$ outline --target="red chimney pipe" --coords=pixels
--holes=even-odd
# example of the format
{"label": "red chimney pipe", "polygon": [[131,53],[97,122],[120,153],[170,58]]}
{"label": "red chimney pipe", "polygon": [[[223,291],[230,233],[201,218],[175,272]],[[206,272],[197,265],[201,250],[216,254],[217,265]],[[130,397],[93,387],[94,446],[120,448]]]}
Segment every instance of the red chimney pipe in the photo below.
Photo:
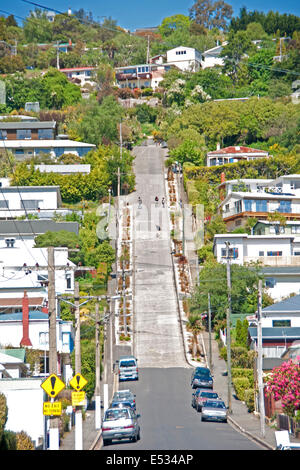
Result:
{"label": "red chimney pipe", "polygon": [[20,343],[20,346],[31,346],[32,348],[32,344],[29,337],[29,301],[28,296],[26,291],[24,291],[24,296],[22,300],[22,312],[23,332],[23,337]]}

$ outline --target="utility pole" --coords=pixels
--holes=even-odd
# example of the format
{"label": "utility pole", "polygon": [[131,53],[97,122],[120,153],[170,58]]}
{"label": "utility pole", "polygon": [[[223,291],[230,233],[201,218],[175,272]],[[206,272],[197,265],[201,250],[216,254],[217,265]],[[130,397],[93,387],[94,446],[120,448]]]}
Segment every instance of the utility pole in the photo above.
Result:
{"label": "utility pole", "polygon": [[[74,297],[75,311],[75,374],[81,374],[81,356],[80,333],[80,317],[79,294],[79,282],[75,281]],[[75,450],[83,450],[83,444],[82,421],[82,406],[76,406],[75,415]]]}
{"label": "utility pole", "polygon": [[124,331],[124,335],[127,336],[127,326],[126,307],[126,277],[124,267],[124,259],[122,262],[122,279],[123,283],[122,287],[123,305],[123,319]]}
{"label": "utility pole", "polygon": [[208,293],[208,314],[209,332],[209,367],[211,371],[213,366],[212,363],[212,348],[211,331],[211,306],[210,297],[210,293]]}
{"label": "utility pole", "polygon": [[[104,414],[108,406],[108,383],[107,362],[107,321],[104,320],[103,324],[103,345],[104,349],[103,354],[103,396]],[[104,319],[106,318],[106,308],[104,308]]]}
{"label": "utility pole", "polygon": [[226,334],[227,356],[227,368],[228,390],[228,411],[230,414],[232,413],[231,396],[232,395],[231,390],[231,332],[230,330],[231,326],[231,272],[230,265],[229,248],[230,242],[225,242],[226,246],[227,268],[227,280],[228,302],[227,313],[226,317],[227,325]]}
{"label": "utility pole", "polygon": [[[57,351],[56,328],[56,306],[55,283],[55,268],[54,247],[47,247],[48,255],[48,299],[49,321],[49,375],[57,374]],[[59,450],[59,421],[57,417],[51,415],[50,420],[49,443],[49,450]],[[54,402],[54,398],[51,398],[51,402]]]}
{"label": "utility pole", "polygon": [[58,71],[60,69],[59,58],[59,41],[57,41],[57,58],[56,56],[57,62],[57,67]]}
{"label": "utility pole", "polygon": [[101,404],[100,381],[100,329],[99,306],[99,300],[97,299],[95,310],[95,321],[96,325],[95,338],[96,345],[95,368],[96,368],[95,375],[95,428],[100,430],[101,426]]}
{"label": "utility pole", "polygon": [[258,315],[257,329],[258,347],[257,370],[258,381],[259,399],[260,426],[261,430],[261,436],[264,437],[265,435],[265,415],[264,392],[263,376],[262,363],[262,326],[261,322],[262,314],[262,281],[260,278],[258,289]]}
{"label": "utility pole", "polygon": [[150,38],[148,34],[147,39],[147,56],[146,63],[149,64],[150,60]]}

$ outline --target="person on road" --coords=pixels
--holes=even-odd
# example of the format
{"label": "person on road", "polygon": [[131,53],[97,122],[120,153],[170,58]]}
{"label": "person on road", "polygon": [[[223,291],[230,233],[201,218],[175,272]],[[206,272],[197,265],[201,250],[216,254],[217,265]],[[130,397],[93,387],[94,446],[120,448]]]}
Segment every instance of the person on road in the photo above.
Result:
{"label": "person on road", "polygon": [[162,201],[162,205],[164,209],[165,206],[165,199],[163,196]]}
{"label": "person on road", "polygon": [[159,199],[157,195],[155,198],[155,206],[158,207],[158,205]]}
{"label": "person on road", "polygon": [[141,209],[142,205],[142,200],[140,196],[138,199],[138,208]]}

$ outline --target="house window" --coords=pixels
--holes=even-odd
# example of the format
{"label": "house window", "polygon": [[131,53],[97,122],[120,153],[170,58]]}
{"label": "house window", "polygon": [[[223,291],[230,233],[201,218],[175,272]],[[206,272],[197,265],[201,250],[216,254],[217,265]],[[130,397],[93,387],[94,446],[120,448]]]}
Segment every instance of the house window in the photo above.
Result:
{"label": "house window", "polygon": [[225,213],[229,212],[229,206],[230,208],[229,204],[226,204],[225,207],[224,211]]}
{"label": "house window", "polygon": [[291,213],[291,201],[280,201],[280,203],[277,209],[279,211],[277,212],[286,213]]}
{"label": "house window", "polygon": [[66,287],[67,289],[71,289],[72,285],[71,280],[71,276],[72,275],[68,274],[66,276],[66,282],[67,286]]}
{"label": "house window", "polygon": [[293,225],[291,229],[292,234],[299,234],[300,232],[300,225]]}
{"label": "house window", "polygon": [[[238,258],[238,248],[229,248],[229,258],[234,259]],[[227,250],[226,248],[222,248],[221,251],[221,257],[223,258],[227,258]]]}
{"label": "house window", "polygon": [[31,130],[29,129],[17,129],[16,133],[17,139],[31,139]]}
{"label": "house window", "polygon": [[272,326],[275,327],[291,327],[291,320],[273,320],[272,322]]}
{"label": "house window", "polygon": [[251,212],[252,210],[252,202],[254,201],[250,200],[245,200],[244,203],[245,207],[245,211],[247,211]]}
{"label": "house window", "polygon": [[0,200],[0,209],[8,209],[9,207],[9,202],[5,200]]}
{"label": "house window", "polygon": [[274,288],[276,285],[276,280],[273,278],[266,278],[265,284],[267,288]]}
{"label": "house window", "polygon": [[41,347],[47,348],[49,345],[49,333],[47,332],[40,332],[39,335],[39,343]]}
{"label": "house window", "polygon": [[13,248],[15,243],[15,239],[13,238],[9,239],[8,237],[6,240],[5,238],[5,241],[7,248]]}
{"label": "house window", "polygon": [[235,221],[235,226],[241,226],[242,222],[242,221],[243,220],[239,219]]}
{"label": "house window", "polygon": [[33,209],[37,209],[39,208],[42,201],[38,200],[21,200],[21,208],[25,210],[27,209],[31,210]]}
{"label": "house window", "polygon": [[7,140],[7,132],[6,130],[2,130],[2,132],[0,129],[0,138],[3,140]]}
{"label": "house window", "polygon": [[256,202],[256,212],[267,212],[267,200],[259,200],[257,201]]}
{"label": "house window", "polygon": [[267,251],[267,256],[273,256],[277,257],[278,256],[282,256],[282,251]]}
{"label": "house window", "polygon": [[15,155],[24,155],[24,149],[16,149],[15,151]]}
{"label": "house window", "polygon": [[53,131],[50,129],[38,129],[38,139],[48,140],[53,139]]}
{"label": "house window", "polygon": [[235,213],[239,213],[242,212],[242,202],[240,199],[238,202],[237,200],[234,204],[235,209]]}
{"label": "house window", "polygon": [[276,225],[274,226],[270,226],[270,230],[269,228],[270,234],[284,234],[285,232],[285,227],[283,226]]}
{"label": "house window", "polygon": [[300,256],[300,252],[298,251],[296,251],[292,254],[295,256]]}
{"label": "house window", "polygon": [[259,255],[260,257],[264,257],[264,251],[259,251]]}

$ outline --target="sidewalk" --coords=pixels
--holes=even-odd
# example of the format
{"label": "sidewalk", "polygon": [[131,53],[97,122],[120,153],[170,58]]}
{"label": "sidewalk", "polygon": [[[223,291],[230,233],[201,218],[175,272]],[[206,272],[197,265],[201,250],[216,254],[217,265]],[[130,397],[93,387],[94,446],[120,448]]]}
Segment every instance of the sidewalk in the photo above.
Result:
{"label": "sidewalk", "polygon": [[[275,429],[270,427],[266,422],[265,427],[265,436],[262,438],[260,419],[252,413],[249,413],[245,404],[237,399],[233,393],[231,402],[232,408],[232,414],[228,417],[228,421],[234,426],[250,438],[262,445],[265,449],[274,450],[276,449]],[[228,387],[227,382],[227,376],[221,375],[228,369],[225,361],[219,357],[218,345],[212,336],[212,359],[213,367],[212,374],[214,378],[214,388],[219,394],[227,405],[228,400],[227,391]],[[209,335],[206,331],[202,333],[206,351],[208,351],[209,339]],[[300,443],[300,440],[290,436],[290,441]]]}
{"label": "sidewalk", "polygon": [[[83,421],[82,429],[83,443],[83,450],[99,450],[101,443],[101,431],[96,429],[95,428],[95,410],[94,403],[92,403],[92,406],[86,410],[85,417]],[[61,442],[59,451],[69,451],[75,450],[75,426],[73,426],[71,431],[65,433]],[[103,408],[102,411],[103,414]]]}

